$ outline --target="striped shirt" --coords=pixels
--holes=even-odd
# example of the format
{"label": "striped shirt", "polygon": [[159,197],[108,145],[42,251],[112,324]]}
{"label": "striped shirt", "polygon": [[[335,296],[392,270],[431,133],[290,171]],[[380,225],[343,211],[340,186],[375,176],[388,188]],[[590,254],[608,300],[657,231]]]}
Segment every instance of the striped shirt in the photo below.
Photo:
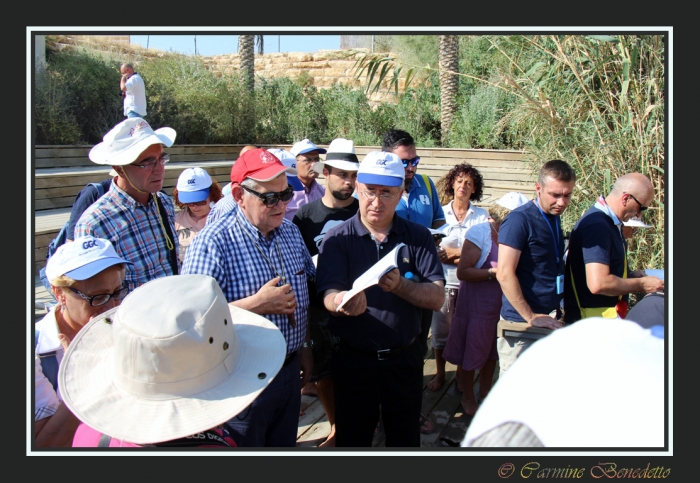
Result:
{"label": "striped shirt", "polygon": [[292,221],[298,209],[302,206],[318,199],[322,198],[325,192],[325,186],[321,185],[316,180],[312,180],[311,186],[308,190],[304,184],[302,189],[294,192],[293,198],[288,204],[284,215],[287,220]]}
{"label": "striped shirt", "polygon": [[225,196],[215,203],[214,208],[212,208],[207,217],[206,221],[206,225],[212,224],[215,221],[222,217],[227,213],[235,210],[238,206],[231,194]]}
{"label": "striped shirt", "polygon": [[255,295],[262,286],[278,275],[284,275],[293,288],[297,303],[295,314],[296,327],[292,327],[286,314],[261,314],[280,329],[287,343],[287,353],[291,354],[301,347],[307,330],[309,299],[307,279],[315,279],[315,267],[297,227],[287,220],[283,220],[282,225],[271,232],[269,240],[247,220],[242,210],[238,209],[227,213],[213,223],[209,223],[197,235],[187,250],[182,269],[182,274],[206,274],[216,279],[229,303]]}
{"label": "striped shirt", "polygon": [[[169,252],[164,232],[161,224],[159,211],[151,195],[146,205],[140,204],[114,183],[112,183],[109,191],[89,207],[81,216],[75,228],[74,238],[89,235],[110,240],[116,251],[120,256],[133,263],[133,265],[126,265],[125,284],[131,291],[149,281],[160,277],[174,274],[170,263]],[[174,219],[174,205],[171,199],[162,192],[157,192],[159,203],[163,203],[168,217],[162,221],[169,224],[171,234],[175,234]],[[177,236],[171,238],[175,250],[179,250]]]}

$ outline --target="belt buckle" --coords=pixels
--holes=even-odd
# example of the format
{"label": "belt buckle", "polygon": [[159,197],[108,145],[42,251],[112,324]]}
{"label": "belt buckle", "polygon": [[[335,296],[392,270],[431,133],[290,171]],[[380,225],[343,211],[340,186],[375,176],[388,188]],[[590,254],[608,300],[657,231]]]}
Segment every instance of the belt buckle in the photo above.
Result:
{"label": "belt buckle", "polygon": [[377,350],[377,352],[378,360],[382,361],[383,360],[388,360],[389,358],[389,354],[391,350],[392,349],[384,349],[382,350]]}

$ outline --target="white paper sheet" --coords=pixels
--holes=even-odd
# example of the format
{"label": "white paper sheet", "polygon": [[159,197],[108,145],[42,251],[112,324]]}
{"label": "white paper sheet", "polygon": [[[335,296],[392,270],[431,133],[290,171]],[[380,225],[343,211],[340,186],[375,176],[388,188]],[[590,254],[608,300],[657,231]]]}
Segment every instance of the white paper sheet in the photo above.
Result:
{"label": "white paper sheet", "polygon": [[359,277],[354,282],[351,290],[345,293],[341,302],[337,308],[337,311],[349,300],[358,293],[371,286],[376,285],[381,277],[390,271],[397,267],[397,262],[399,249],[406,245],[400,242],[395,248],[388,253]]}

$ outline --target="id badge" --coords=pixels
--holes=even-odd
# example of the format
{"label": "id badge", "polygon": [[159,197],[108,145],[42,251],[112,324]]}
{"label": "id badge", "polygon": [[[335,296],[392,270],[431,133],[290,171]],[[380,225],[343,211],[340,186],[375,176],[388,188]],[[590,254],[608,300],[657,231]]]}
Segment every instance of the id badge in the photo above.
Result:
{"label": "id badge", "polygon": [[564,291],[564,276],[565,275],[561,274],[557,276],[556,280],[556,284],[557,294],[562,294]]}

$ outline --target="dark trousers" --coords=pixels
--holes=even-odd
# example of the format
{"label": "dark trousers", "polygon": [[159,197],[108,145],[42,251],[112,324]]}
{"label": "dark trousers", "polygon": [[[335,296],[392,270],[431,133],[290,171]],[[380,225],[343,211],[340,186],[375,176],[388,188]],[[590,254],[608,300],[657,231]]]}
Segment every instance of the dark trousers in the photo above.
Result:
{"label": "dark trousers", "polygon": [[250,405],[225,424],[231,436],[239,447],[295,447],[296,443],[301,400],[300,391],[300,364],[298,352],[287,366],[282,368],[270,383]]}
{"label": "dark trousers", "polygon": [[429,309],[421,309],[421,331],[417,338],[419,344],[422,351],[421,356],[423,359],[426,354],[428,349],[427,340],[432,323],[433,311]]}
{"label": "dark trousers", "polygon": [[343,346],[333,355],[331,366],[334,385],[334,397],[336,413],[336,447],[372,447],[373,434],[379,420],[380,408],[386,436],[386,447],[420,447],[420,416],[422,401],[423,373],[423,356],[420,345],[415,342],[400,354],[390,359],[379,361],[377,356],[355,352]]}

